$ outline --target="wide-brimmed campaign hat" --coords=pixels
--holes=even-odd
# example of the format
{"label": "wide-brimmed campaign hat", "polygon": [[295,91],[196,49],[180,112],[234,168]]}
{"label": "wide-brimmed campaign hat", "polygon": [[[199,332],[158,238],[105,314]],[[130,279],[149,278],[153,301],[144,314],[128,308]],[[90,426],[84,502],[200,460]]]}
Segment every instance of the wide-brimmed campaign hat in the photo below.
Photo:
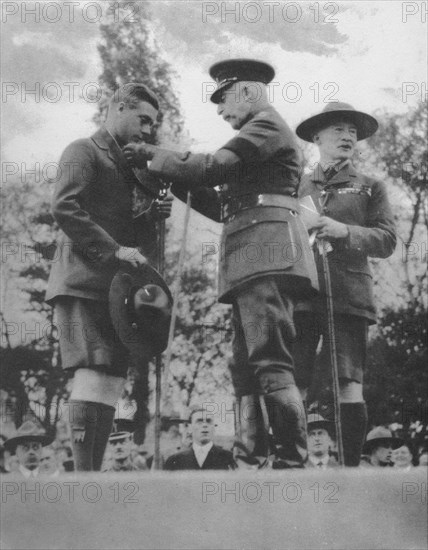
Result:
{"label": "wide-brimmed campaign hat", "polygon": [[53,442],[53,438],[46,435],[45,431],[39,427],[33,422],[29,420],[25,422],[17,429],[15,434],[4,442],[4,448],[13,454],[16,450],[17,445],[32,441],[40,442],[44,446],[48,445]]}
{"label": "wide-brimmed campaign hat", "polygon": [[388,429],[382,426],[378,426],[373,429],[367,434],[366,441],[363,447],[363,454],[370,454],[374,447],[378,446],[382,446],[382,444],[392,445],[392,449],[394,450],[400,447],[404,444],[404,440],[397,437],[393,437],[392,432]]}
{"label": "wide-brimmed campaign hat", "polygon": [[217,88],[210,98],[212,102],[218,104],[220,100],[222,91],[231,87],[235,82],[242,81],[249,81],[260,82],[264,84],[270,83],[276,74],[272,66],[265,62],[253,59],[239,58],[224,60],[216,63],[210,67],[209,72],[210,76],[217,82]]}
{"label": "wide-brimmed campaign hat", "polygon": [[374,134],[378,128],[378,123],[374,117],[363,112],[355,110],[355,108],[349,104],[341,102],[334,103],[328,103],[322,112],[303,121],[296,129],[296,134],[302,139],[309,142],[313,142],[313,135],[318,131],[325,128],[339,119],[349,120],[357,127],[357,140],[363,140]]}
{"label": "wide-brimmed campaign hat", "polygon": [[170,290],[161,276],[156,270],[146,264],[137,268],[132,266],[119,268],[112,281],[109,294],[109,309],[113,325],[121,341],[128,349],[135,360],[151,357],[164,351],[167,345],[172,305],[172,296]]}

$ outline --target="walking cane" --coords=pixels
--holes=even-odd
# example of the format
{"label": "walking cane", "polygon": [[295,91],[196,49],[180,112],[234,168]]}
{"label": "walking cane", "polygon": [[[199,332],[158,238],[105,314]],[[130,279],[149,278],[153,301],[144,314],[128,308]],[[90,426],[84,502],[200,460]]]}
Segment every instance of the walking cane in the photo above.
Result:
{"label": "walking cane", "polygon": [[168,344],[166,354],[164,372],[164,378],[162,391],[163,395],[166,395],[170,366],[172,355],[172,346],[178,310],[178,301],[181,279],[185,256],[187,240],[188,228],[190,219],[191,205],[191,191],[187,192],[186,206],[182,239],[182,245],[180,251],[178,265],[173,294],[173,303],[171,316],[171,320],[168,338]]}
{"label": "walking cane", "polygon": [[[162,356],[160,354],[156,356],[155,363],[156,382],[155,393],[155,434],[154,457],[154,470],[160,470],[160,442],[161,420],[161,384],[162,362]],[[161,219],[158,223],[158,270],[162,277],[164,277],[165,261],[165,220]]]}
{"label": "walking cane", "polygon": [[[178,307],[178,297],[186,247],[188,227],[190,218],[191,196],[190,190],[187,195],[186,209],[182,241],[175,284],[172,309],[164,371],[164,380],[162,385],[162,359],[160,354],[156,358],[156,377],[155,400],[155,437],[154,460],[154,470],[160,469],[160,447],[161,407],[162,395],[166,395],[169,371],[172,353],[172,343],[175,329]],[[160,220],[159,225],[158,256],[158,269],[161,275],[164,276],[165,250],[165,220]]]}
{"label": "walking cane", "polygon": [[322,257],[323,265],[323,272],[326,290],[328,323],[328,330],[331,366],[332,370],[333,386],[333,395],[335,422],[336,441],[337,441],[339,465],[344,467],[344,456],[339,398],[339,383],[335,334],[333,300],[329,264],[327,254],[330,247],[328,241],[321,240],[319,244],[319,251]]}

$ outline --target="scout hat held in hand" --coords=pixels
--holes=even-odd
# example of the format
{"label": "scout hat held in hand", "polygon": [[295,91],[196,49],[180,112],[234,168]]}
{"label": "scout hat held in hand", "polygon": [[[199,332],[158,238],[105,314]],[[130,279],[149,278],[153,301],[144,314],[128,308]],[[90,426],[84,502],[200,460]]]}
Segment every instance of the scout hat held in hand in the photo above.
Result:
{"label": "scout hat held in hand", "polygon": [[169,326],[171,317],[172,297],[168,287],[159,273],[148,265],[137,268],[131,266],[120,268],[112,280],[109,296],[109,308],[113,325],[121,341],[129,350],[135,359],[150,358],[164,351],[167,346]]}

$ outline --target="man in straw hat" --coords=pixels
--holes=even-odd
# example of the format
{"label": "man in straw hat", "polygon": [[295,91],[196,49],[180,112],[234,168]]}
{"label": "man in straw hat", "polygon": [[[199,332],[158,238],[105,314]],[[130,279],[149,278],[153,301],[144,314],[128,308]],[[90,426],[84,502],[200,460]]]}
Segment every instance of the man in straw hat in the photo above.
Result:
{"label": "man in straw hat", "polygon": [[[238,134],[213,154],[179,154],[146,144],[132,145],[125,148],[125,155],[137,165],[151,159],[150,172],[173,181],[172,192],[183,199],[189,189],[192,194],[192,206],[201,213],[224,224],[220,253],[219,300],[233,305],[234,335],[232,377],[240,408],[241,434],[249,454],[267,460],[267,415],[277,444],[279,458],[285,467],[302,466],[306,458],[306,431],[304,410],[294,378],[290,342],[294,338],[293,315],[293,298],[312,295],[317,284],[315,268],[305,229],[298,213],[297,192],[301,168],[301,159],[295,139],[289,127],[269,102],[266,85],[274,78],[274,69],[267,63],[250,59],[232,59],[215,63],[209,73],[218,85],[210,99],[217,107],[217,112]],[[212,245],[207,255],[220,252]]]}
{"label": "man in straw hat", "polygon": [[[351,162],[358,142],[374,134],[378,127],[377,121],[369,115],[355,110],[351,105],[338,102],[328,104],[321,113],[307,119],[298,126],[296,132],[301,139],[313,143],[318,147],[320,155],[319,163],[311,173],[303,176],[299,192],[300,197],[311,196],[320,214],[316,228],[318,238],[328,242],[331,249],[327,256],[329,265],[334,314],[334,336],[336,345],[341,423],[345,466],[358,466],[365,435],[367,416],[362,387],[366,356],[368,325],[376,322],[376,315],[368,257],[386,258],[393,253],[396,243],[393,218],[383,183],[356,171]],[[321,354],[317,357],[324,381],[328,381],[331,371],[329,348],[329,331],[326,309],[327,290],[323,270],[323,261],[318,247],[315,252],[320,284],[320,295],[310,302],[301,303],[296,306],[295,317],[296,326],[299,337],[294,349],[294,355],[299,386],[305,391],[313,381],[314,365],[317,347],[322,334],[323,340]]]}
{"label": "man in straw hat", "polygon": [[16,431],[15,435],[5,441],[4,447],[9,452],[16,455],[19,464],[18,471],[27,479],[31,477],[37,477],[39,474],[39,468],[41,460],[43,447],[48,445],[52,442],[52,438],[48,437],[45,432],[41,429],[33,422],[29,420],[23,423]]}
{"label": "man in straw hat", "polygon": [[[150,138],[151,129],[157,118],[159,103],[154,93],[142,83],[127,83],[115,92],[109,104],[105,125],[90,138],[77,140],[66,148],[60,160],[60,177],[57,183],[52,203],[52,211],[60,229],[56,252],[50,276],[46,298],[55,308],[63,368],[75,373],[69,404],[69,420],[71,427],[74,459],[76,470],[99,470],[112,425],[116,403],[122,392],[128,368],[127,337],[140,348],[139,364],[147,361],[154,351],[149,345],[141,345],[139,327],[147,302],[156,305],[158,289],[154,287],[143,289],[146,284],[160,286],[151,279],[151,274],[146,270],[146,276],[137,270],[147,266],[147,258],[156,246],[156,223],[159,218],[170,216],[171,200],[155,203],[160,186],[145,172],[139,176],[128,164],[121,149],[124,144]],[[113,325],[109,310],[109,293],[112,280],[119,267],[128,269],[118,279],[114,294],[120,297],[114,307],[125,337]],[[135,195],[137,191],[147,207],[144,213],[134,219]],[[144,255],[137,249],[138,244],[142,248]],[[126,307],[119,302],[127,300]]]}

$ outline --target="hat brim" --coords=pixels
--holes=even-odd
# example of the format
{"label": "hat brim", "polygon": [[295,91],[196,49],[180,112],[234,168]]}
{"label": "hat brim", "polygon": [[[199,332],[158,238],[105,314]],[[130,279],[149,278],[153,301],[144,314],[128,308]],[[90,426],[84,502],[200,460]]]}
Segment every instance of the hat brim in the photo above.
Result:
{"label": "hat brim", "polygon": [[402,446],[405,443],[403,439],[393,437],[395,438],[376,438],[368,441],[364,443],[363,449],[363,453],[370,453],[374,447],[382,445],[382,443],[391,444],[393,450],[395,450]]}
{"label": "hat brim", "polygon": [[307,424],[307,431],[309,432],[310,429],[325,429],[328,433],[331,438],[335,438],[335,427],[334,423],[326,420],[323,421],[321,420],[319,421],[314,421]]}
{"label": "hat brim", "polygon": [[33,441],[40,442],[43,446],[47,446],[53,442],[53,438],[46,435],[21,435],[23,436],[18,436],[10,438],[4,442],[4,449],[11,453],[15,453],[17,446],[24,443],[26,441]]}
{"label": "hat brim", "polygon": [[320,113],[309,118],[302,122],[296,129],[296,134],[302,139],[308,142],[313,142],[313,135],[318,131],[330,125],[335,120],[340,119],[351,120],[355,125],[357,129],[357,139],[358,141],[366,139],[375,133],[378,128],[378,123],[374,117],[365,113],[358,111],[343,109],[345,110],[340,110]]}
{"label": "hat brim", "polygon": [[[149,360],[154,356],[164,351],[167,345],[172,303],[172,295],[164,280],[158,272],[147,264],[138,268],[131,266],[119,269],[112,281],[109,293],[109,307],[111,319],[116,332],[122,343],[127,347],[137,364],[145,359]],[[128,301],[132,288],[142,288],[150,284],[158,285],[167,295],[169,303],[167,310],[158,310],[157,324],[146,327],[144,331],[130,318]]]}
{"label": "hat brim", "polygon": [[213,93],[210,98],[210,101],[214,103],[214,104],[218,104],[220,102],[222,94],[225,90],[229,89],[232,85],[236,83],[236,81],[229,81],[222,84],[221,83],[218,87]]}

